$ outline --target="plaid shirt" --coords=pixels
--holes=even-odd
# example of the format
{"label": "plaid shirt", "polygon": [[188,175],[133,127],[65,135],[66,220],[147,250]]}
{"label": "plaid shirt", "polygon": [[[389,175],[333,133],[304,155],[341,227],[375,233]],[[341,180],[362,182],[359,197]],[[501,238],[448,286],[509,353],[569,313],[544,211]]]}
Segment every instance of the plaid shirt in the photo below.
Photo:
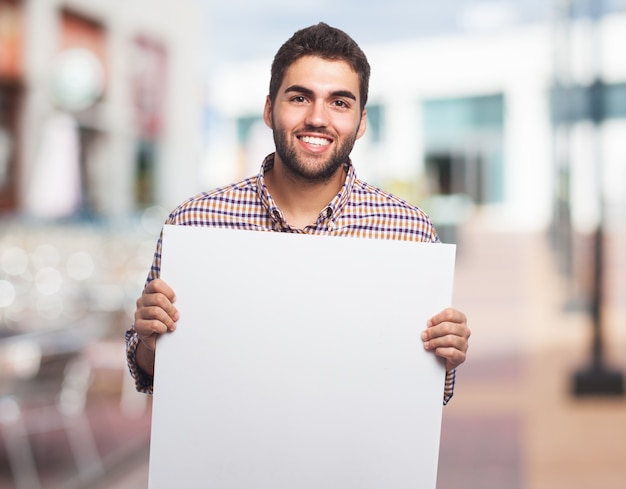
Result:
{"label": "plaid shirt", "polygon": [[[346,163],[347,176],[341,189],[331,202],[320,212],[316,222],[302,229],[294,228],[287,223],[265,185],[264,174],[272,169],[275,155],[271,154],[264,160],[260,174],[237,183],[198,195],[185,201],[170,214],[165,224],[216,227],[245,230],[285,232],[350,237],[439,242],[437,234],[428,216],[420,209],[358,179],[351,162]],[[127,360],[138,391],[152,394],[153,378],[145,374],[136,366],[135,353],[139,341],[136,333],[132,327],[126,333]],[[162,236],[158,240],[153,262],[147,282],[159,277],[160,273]],[[452,397],[455,380],[455,370],[447,372],[444,393],[444,405]]]}

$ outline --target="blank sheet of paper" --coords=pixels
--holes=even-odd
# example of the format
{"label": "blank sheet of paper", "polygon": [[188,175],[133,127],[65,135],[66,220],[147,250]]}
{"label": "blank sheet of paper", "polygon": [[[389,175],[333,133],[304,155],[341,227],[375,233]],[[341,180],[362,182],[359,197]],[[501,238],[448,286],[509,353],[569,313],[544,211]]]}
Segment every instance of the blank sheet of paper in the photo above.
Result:
{"label": "blank sheet of paper", "polygon": [[445,372],[442,362],[424,349],[420,337],[428,318],[451,304],[455,247],[451,245],[216,229],[167,225],[163,235],[162,278],[175,290],[180,317],[177,330],[158,339],[150,456],[150,488],[273,489],[435,489]]}

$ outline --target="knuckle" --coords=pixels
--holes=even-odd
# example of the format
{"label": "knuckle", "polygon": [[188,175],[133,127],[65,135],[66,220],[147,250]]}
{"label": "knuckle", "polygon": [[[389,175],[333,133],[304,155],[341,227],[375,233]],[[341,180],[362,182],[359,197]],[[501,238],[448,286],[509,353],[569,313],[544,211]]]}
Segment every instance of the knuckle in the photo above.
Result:
{"label": "knuckle", "polygon": [[150,330],[155,333],[161,333],[166,329],[164,324],[158,319],[152,319],[150,322]]}
{"label": "knuckle", "polygon": [[151,314],[150,316],[152,320],[160,324],[160,323],[164,323],[168,320],[168,316],[161,307],[152,307],[151,310]]}
{"label": "knuckle", "polygon": [[155,297],[155,305],[159,307],[161,309],[166,311],[169,306],[169,301],[164,295],[160,294],[156,294]]}
{"label": "knuckle", "polygon": [[455,317],[455,310],[451,308],[447,308],[444,312],[444,320],[447,321],[453,321]]}
{"label": "knuckle", "polygon": [[453,327],[452,323],[447,322],[441,324],[440,327],[441,336],[445,336],[452,335],[454,331],[454,327]]}

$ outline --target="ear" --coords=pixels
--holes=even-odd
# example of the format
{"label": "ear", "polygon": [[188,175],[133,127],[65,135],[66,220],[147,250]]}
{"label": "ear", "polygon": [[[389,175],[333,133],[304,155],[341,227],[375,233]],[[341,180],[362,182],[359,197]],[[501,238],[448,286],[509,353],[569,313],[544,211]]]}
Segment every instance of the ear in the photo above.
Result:
{"label": "ear", "polygon": [[270,129],[274,129],[273,125],[272,116],[272,112],[271,101],[269,95],[266,98],[266,100],[264,109],[263,118],[265,123]]}
{"label": "ear", "polygon": [[356,139],[358,139],[365,133],[367,125],[367,110],[364,108],[362,112],[360,121],[356,136]]}

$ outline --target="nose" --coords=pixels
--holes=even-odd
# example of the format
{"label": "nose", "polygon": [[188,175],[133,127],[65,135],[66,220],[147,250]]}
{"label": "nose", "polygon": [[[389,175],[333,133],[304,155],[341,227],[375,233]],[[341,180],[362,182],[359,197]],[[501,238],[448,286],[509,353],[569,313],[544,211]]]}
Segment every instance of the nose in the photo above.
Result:
{"label": "nose", "polygon": [[328,109],[324,101],[314,101],[310,106],[306,116],[306,124],[313,127],[326,127],[328,124]]}

